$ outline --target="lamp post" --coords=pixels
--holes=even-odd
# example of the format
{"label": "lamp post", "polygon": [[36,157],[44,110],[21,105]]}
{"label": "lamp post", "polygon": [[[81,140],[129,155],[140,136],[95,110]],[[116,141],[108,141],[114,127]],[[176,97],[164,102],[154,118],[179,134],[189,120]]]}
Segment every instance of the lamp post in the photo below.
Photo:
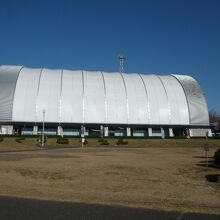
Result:
{"label": "lamp post", "polygon": [[46,112],[44,108],[42,112],[43,114],[43,122],[42,135],[42,141],[41,146],[44,147],[44,128],[45,118],[45,114]]}

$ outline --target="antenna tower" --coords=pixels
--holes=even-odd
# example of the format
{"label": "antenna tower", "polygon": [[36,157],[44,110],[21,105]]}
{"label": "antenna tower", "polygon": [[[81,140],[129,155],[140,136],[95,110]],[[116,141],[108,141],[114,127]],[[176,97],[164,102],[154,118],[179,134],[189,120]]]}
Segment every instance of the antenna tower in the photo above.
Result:
{"label": "antenna tower", "polygon": [[122,54],[120,55],[119,56],[119,71],[120,73],[124,73],[124,61],[126,60],[126,56]]}

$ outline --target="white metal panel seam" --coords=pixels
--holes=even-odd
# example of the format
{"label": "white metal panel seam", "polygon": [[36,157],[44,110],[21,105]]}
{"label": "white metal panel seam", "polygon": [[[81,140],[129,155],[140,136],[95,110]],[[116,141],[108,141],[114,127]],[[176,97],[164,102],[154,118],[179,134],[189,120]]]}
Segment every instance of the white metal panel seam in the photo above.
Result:
{"label": "white metal panel seam", "polygon": [[39,91],[41,79],[43,68],[40,70],[40,73],[38,83],[37,94],[35,102],[35,124],[37,121],[37,117],[38,109],[37,104],[39,95]]}
{"label": "white metal panel seam", "polygon": [[83,126],[85,122],[85,96],[84,98],[85,93],[84,95],[85,91],[84,78],[84,74],[82,69],[82,90],[83,94],[82,105],[82,110],[83,122]]}
{"label": "white metal panel seam", "polygon": [[168,96],[166,89],[166,87],[165,87],[163,82],[160,76],[158,74],[157,76],[159,79],[164,89],[166,96],[167,100],[168,110],[169,114],[168,112],[169,118],[169,124],[171,124],[171,108]]}
{"label": "white metal panel seam", "polygon": [[127,88],[123,74],[124,73],[120,73],[120,74],[122,78],[125,89],[126,99],[127,115],[127,124],[129,124],[129,108],[128,97]]}
{"label": "white metal panel seam", "polygon": [[11,114],[11,122],[13,119],[13,115],[14,101],[15,93],[17,85],[18,79],[20,75],[21,70],[25,67],[23,66],[22,65],[18,73],[15,85],[13,93],[12,105]]}
{"label": "white metal panel seam", "polygon": [[170,75],[175,78],[181,86],[185,95],[185,96],[187,103],[188,111],[189,115],[188,113],[189,117],[189,124],[191,124],[191,120],[190,111],[188,98],[186,94],[186,92],[180,80],[173,74]]}
{"label": "white metal panel seam", "polygon": [[107,104],[106,89],[106,85],[104,75],[102,71],[101,70],[102,80],[103,78],[104,91],[105,99],[104,97],[105,101],[104,100],[105,104],[104,102],[105,108],[105,123],[107,126],[108,119],[107,112],[108,114],[107,109]]}
{"label": "white metal panel seam", "polygon": [[62,100],[61,99],[62,95],[63,81],[63,68],[61,71],[61,79],[60,90],[60,94],[59,109],[59,125],[61,123],[61,119],[62,109]]}
{"label": "white metal panel seam", "polygon": [[147,88],[145,83],[143,79],[141,74],[138,73],[139,77],[140,77],[142,82],[144,86],[145,91],[147,100],[147,104],[148,116],[148,124],[150,121],[150,107],[148,95]]}

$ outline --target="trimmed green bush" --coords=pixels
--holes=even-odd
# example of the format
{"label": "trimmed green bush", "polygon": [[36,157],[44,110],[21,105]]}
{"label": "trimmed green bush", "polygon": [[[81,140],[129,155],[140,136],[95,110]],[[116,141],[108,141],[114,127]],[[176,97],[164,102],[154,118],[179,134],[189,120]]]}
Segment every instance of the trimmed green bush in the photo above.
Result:
{"label": "trimmed green bush", "polygon": [[108,140],[104,139],[103,138],[100,144],[101,145],[109,145],[109,144]]}
{"label": "trimmed green bush", "polygon": [[214,153],[214,157],[215,163],[220,165],[220,149],[219,149]]}
{"label": "trimmed green bush", "polygon": [[119,145],[128,145],[128,141],[124,141],[123,138],[119,138],[116,144]]}
{"label": "trimmed green bush", "polygon": [[57,139],[56,143],[61,144],[69,144],[69,140],[66,138],[57,138]]}
{"label": "trimmed green bush", "polygon": [[25,137],[18,137],[20,138],[16,138],[15,141],[18,143],[22,143],[25,139]]}
{"label": "trimmed green bush", "polygon": [[[38,143],[42,143],[42,136],[39,136],[38,141],[37,139]],[[48,142],[47,141],[47,136],[44,136],[44,143]]]}
{"label": "trimmed green bush", "polygon": [[[85,139],[83,145],[87,145],[88,144],[88,140]],[[79,142],[82,143],[82,139],[81,138]]]}

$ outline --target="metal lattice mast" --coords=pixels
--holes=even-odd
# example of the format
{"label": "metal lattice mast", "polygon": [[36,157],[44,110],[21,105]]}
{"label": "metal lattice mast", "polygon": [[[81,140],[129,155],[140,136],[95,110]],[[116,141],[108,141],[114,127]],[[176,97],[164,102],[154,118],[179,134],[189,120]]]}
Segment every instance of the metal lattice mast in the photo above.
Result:
{"label": "metal lattice mast", "polygon": [[119,56],[119,71],[120,73],[124,73],[124,61],[126,60],[126,56],[122,54],[120,55]]}

